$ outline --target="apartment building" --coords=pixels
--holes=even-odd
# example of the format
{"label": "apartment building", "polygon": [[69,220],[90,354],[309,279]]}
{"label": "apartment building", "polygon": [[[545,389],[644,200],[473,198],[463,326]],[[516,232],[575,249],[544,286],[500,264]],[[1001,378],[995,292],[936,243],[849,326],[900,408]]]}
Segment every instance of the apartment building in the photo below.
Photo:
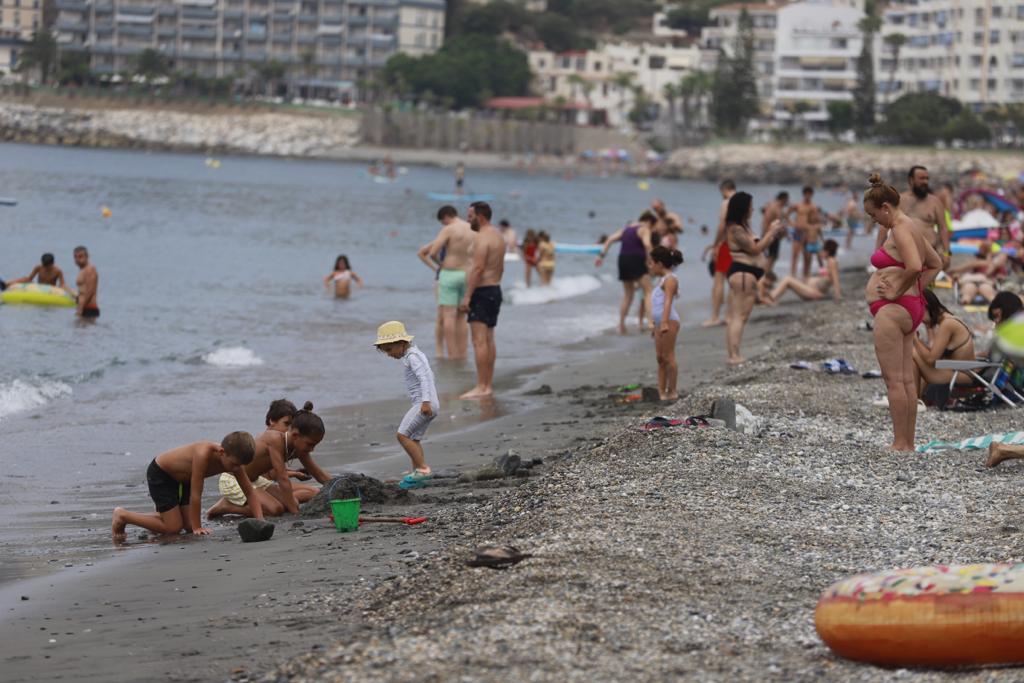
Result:
{"label": "apartment building", "polygon": [[825,128],[829,117],[827,106],[830,101],[851,101],[857,78],[856,62],[862,46],[862,35],[857,25],[864,16],[862,4],[849,0],[803,0],[778,9],[775,49],[773,82],[769,103],[773,120],[783,124],[796,124],[812,130]]}
{"label": "apartment building", "polygon": [[676,47],[669,41],[651,41],[640,43],[610,43],[593,50],[558,53],[544,50],[533,50],[527,55],[534,77],[533,90],[549,102],[560,99],[579,112],[578,123],[624,125],[635,103],[635,87],[642,88],[649,101],[657,107],[668,104],[663,92],[666,85],[679,83],[686,74],[699,68],[701,53],[698,46]]}
{"label": "apartment building", "polygon": [[285,65],[289,81],[315,89],[324,97],[368,77],[398,51],[418,55],[436,51],[443,43],[445,0],[54,0],[58,13],[55,27],[61,51],[83,53],[96,73],[130,71],[142,50],[155,49],[167,57],[175,70],[207,77],[245,77],[257,65],[273,60]]}
{"label": "apartment building", "polygon": [[40,28],[42,24],[42,0],[0,0],[0,76],[10,73],[17,66],[18,56],[24,45],[31,37],[32,33]]}
{"label": "apartment building", "polygon": [[787,2],[770,0],[768,2],[727,4],[712,9],[709,15],[714,24],[702,30],[700,44],[703,49],[702,56],[702,69],[709,71],[715,71],[720,52],[731,58],[734,54],[734,50],[739,31],[740,16],[744,9],[749,14],[753,27],[754,49],[754,62],[758,77],[758,94],[763,101],[771,98],[774,78],[776,39],[779,11]]}
{"label": "apartment building", "polygon": [[[876,47],[876,75],[882,103],[891,101],[906,93],[929,91],[960,100],[978,110],[992,105],[1024,102],[1024,0],[892,0],[884,12],[881,36]],[[906,41],[898,50],[885,41],[885,37],[900,33]]]}

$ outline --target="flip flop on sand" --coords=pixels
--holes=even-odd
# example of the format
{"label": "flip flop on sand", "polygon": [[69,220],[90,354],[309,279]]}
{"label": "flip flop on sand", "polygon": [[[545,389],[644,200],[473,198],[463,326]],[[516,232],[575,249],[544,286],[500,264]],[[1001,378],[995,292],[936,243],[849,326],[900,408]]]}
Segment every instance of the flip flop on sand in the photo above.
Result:
{"label": "flip flop on sand", "polygon": [[660,416],[653,417],[644,426],[644,431],[650,431],[677,426],[684,424],[682,420]]}
{"label": "flip flop on sand", "polygon": [[789,365],[790,369],[805,370],[813,370],[814,366],[810,362],[806,361],[797,361]]}
{"label": "flip flop on sand", "polygon": [[684,426],[690,427],[709,428],[710,424],[706,416],[689,416],[684,422]]}
{"label": "flip flop on sand", "polygon": [[426,473],[416,470],[402,478],[398,485],[403,490],[422,488],[426,486],[426,482],[433,477],[432,473]]}
{"label": "flip flop on sand", "polygon": [[882,377],[882,373],[878,370],[871,370],[863,373],[861,378],[868,379],[876,379]]}

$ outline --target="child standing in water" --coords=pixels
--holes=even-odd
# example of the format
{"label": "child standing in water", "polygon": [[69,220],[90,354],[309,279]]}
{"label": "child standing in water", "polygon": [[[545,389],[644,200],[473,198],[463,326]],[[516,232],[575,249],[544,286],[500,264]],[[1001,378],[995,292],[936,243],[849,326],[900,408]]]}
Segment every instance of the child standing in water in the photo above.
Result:
{"label": "child standing in water", "polygon": [[556,263],[555,246],[547,232],[543,231],[538,234],[538,244],[537,249],[539,261],[537,267],[542,285],[549,285],[552,281]]}
{"label": "child standing in water", "polygon": [[379,351],[394,359],[403,360],[407,389],[412,405],[404,417],[398,429],[397,439],[411,459],[413,470],[402,479],[399,486],[404,489],[425,487],[425,481],[431,478],[432,472],[426,463],[421,441],[428,427],[438,414],[439,404],[433,374],[427,358],[418,348],[412,345],[414,337],[408,334],[402,322],[392,321],[379,326],[375,345]]}
{"label": "child standing in water", "polygon": [[350,267],[349,261],[346,255],[339,255],[336,260],[333,272],[324,279],[325,287],[329,287],[332,282],[334,283],[335,298],[341,298],[346,299],[350,296],[351,282],[355,281],[360,288],[363,286],[363,281]]}
{"label": "child standing in water", "polygon": [[673,303],[679,290],[678,279],[672,271],[684,261],[681,252],[661,246],[652,248],[650,256],[650,271],[652,275],[663,278],[653,290],[651,300],[651,311],[654,324],[653,334],[658,365],[658,381],[659,395],[662,400],[673,401],[678,399],[677,383],[678,371],[675,348],[681,321]]}
{"label": "child standing in water", "polygon": [[525,266],[525,280],[527,288],[531,286],[531,279],[532,271],[537,268],[538,262],[538,240],[536,232],[531,229],[526,231],[522,244],[523,258]]}

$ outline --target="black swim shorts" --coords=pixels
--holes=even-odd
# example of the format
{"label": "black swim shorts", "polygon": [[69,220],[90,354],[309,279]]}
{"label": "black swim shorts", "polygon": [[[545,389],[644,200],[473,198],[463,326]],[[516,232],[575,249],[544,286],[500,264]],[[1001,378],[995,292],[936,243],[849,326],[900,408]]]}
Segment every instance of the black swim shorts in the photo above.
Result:
{"label": "black swim shorts", "polygon": [[147,469],[146,477],[150,495],[155,504],[157,512],[161,513],[169,511],[176,507],[189,504],[190,495],[190,482],[180,482],[175,480],[156,464],[155,458]]}
{"label": "black swim shorts", "polygon": [[479,322],[491,328],[496,327],[502,302],[502,293],[500,285],[494,285],[475,288],[469,304],[468,323]]}
{"label": "black swim shorts", "polygon": [[774,260],[778,259],[780,250],[781,237],[780,237],[773,240],[771,244],[769,245],[765,251],[769,259]]}
{"label": "black swim shorts", "polygon": [[98,318],[100,315],[100,309],[96,307],[85,307],[82,312],[81,317],[86,318]]}

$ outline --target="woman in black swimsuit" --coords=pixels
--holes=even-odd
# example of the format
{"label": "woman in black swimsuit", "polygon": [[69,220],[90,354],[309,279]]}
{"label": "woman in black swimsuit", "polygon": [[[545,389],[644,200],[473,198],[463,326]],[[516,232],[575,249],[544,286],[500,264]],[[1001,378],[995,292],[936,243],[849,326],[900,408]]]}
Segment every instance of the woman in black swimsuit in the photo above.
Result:
{"label": "woman in black swimsuit", "polygon": [[[975,361],[976,356],[971,329],[963,321],[956,317],[940,302],[932,291],[924,289],[925,312],[923,321],[928,333],[928,345],[915,335],[913,339],[913,357],[917,371],[919,396],[923,395],[928,384],[949,385],[953,377],[953,370],[939,370],[935,366],[937,360],[956,360]],[[965,373],[959,373],[957,384],[971,384],[973,380]]]}
{"label": "woman in black swimsuit", "polygon": [[775,219],[760,242],[755,238],[749,225],[753,210],[752,196],[744,192],[737,192],[729,200],[725,219],[726,225],[726,242],[732,258],[732,263],[727,274],[729,289],[726,329],[727,353],[727,364],[735,366],[745,362],[740,353],[743,331],[755,302],[758,281],[764,276],[764,270],[754,264],[762,252],[768,249],[783,227],[781,221]]}

